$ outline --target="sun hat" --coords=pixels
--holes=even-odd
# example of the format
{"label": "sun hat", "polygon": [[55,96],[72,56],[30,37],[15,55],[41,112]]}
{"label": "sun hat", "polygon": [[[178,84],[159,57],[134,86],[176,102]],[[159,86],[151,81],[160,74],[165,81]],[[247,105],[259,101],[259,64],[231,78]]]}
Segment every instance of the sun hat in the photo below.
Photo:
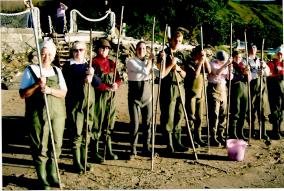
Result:
{"label": "sun hat", "polygon": [[40,49],[42,50],[43,48],[47,48],[50,52],[52,57],[55,57],[56,53],[56,45],[54,44],[52,39],[47,39],[49,40],[44,40],[44,41],[40,43]]}
{"label": "sun hat", "polygon": [[97,40],[96,43],[96,47],[98,48],[107,47],[111,48],[111,46],[108,40],[104,38]]}

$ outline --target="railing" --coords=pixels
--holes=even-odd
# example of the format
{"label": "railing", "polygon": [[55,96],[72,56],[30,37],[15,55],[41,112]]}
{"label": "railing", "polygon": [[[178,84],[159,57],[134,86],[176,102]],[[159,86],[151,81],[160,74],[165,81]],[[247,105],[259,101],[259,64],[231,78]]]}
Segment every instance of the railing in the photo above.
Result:
{"label": "railing", "polygon": [[106,26],[106,31],[102,31],[104,32],[108,35],[114,36],[115,34],[115,13],[110,10],[108,10],[104,16],[100,18],[96,19],[89,18],[80,13],[78,10],[74,9],[70,11],[70,28],[69,33],[74,33],[79,31],[80,29],[78,28],[77,21],[77,16],[79,16],[85,20],[91,22],[99,22],[104,20],[108,18],[109,16],[110,20],[108,26],[107,28]]}
{"label": "railing", "polygon": [[[21,12],[15,13],[0,13],[1,19],[1,27],[12,28],[19,28],[16,26],[17,27],[6,26],[5,20],[4,17],[14,17],[23,15],[27,15],[26,18],[25,23],[20,23],[22,24],[22,28],[29,28],[28,23],[29,21],[27,20],[31,19],[30,12],[30,10],[28,9],[26,10]],[[34,25],[37,30],[35,31],[38,31],[38,34],[41,38],[41,33],[40,16],[40,10],[36,7],[33,8],[34,15],[35,17],[33,23],[32,21],[32,25]]]}

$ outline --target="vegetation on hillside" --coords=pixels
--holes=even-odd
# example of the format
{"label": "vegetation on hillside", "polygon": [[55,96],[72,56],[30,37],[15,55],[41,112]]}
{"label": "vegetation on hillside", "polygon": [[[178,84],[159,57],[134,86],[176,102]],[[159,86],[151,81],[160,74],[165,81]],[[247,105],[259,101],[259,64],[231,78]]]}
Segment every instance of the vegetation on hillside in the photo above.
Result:
{"label": "vegetation on hillside", "polygon": [[120,9],[123,4],[125,7],[124,21],[128,24],[127,35],[139,38],[143,37],[146,39],[150,39],[153,17],[156,17],[157,22],[156,31],[156,40],[161,40],[166,23],[170,25],[174,29],[178,27],[183,27],[187,29],[186,38],[189,42],[194,44],[200,40],[200,26],[203,25],[204,43],[213,45],[228,44],[229,42],[230,26],[231,21],[233,24],[234,36],[234,40],[239,39],[244,41],[244,31],[246,30],[248,41],[253,42],[260,46],[263,37],[265,40],[265,47],[276,47],[282,44],[283,34],[283,27],[282,23],[283,19],[282,12],[282,4],[248,3],[247,4],[234,2],[230,0],[202,0],[196,1],[178,0],[155,0],[155,4],[150,0],[138,1],[123,0],[112,2],[116,6],[111,7],[120,19]]}
{"label": "vegetation on hillside", "polygon": [[[230,23],[233,23],[234,36],[233,39],[237,39],[244,40],[244,31],[247,30],[247,38],[249,42],[256,43],[259,47],[264,37],[266,47],[276,47],[282,45],[283,33],[283,11],[281,1],[276,1],[273,3],[258,3],[252,0],[249,4],[230,0],[196,0],[192,1],[186,0],[144,0],[136,1],[132,0],[61,0],[69,7],[69,11],[72,9],[77,9],[89,18],[100,18],[109,7],[116,13],[118,25],[120,19],[121,7],[125,6],[123,20],[127,25],[126,35],[131,36],[138,39],[143,38],[147,40],[151,40],[151,35],[153,18],[156,18],[155,40],[162,41],[164,29],[166,24],[171,25],[172,31],[179,27],[185,28],[185,38],[189,43],[194,44],[198,43],[200,38],[200,26],[203,25],[204,41],[205,44],[218,45],[229,43]],[[57,0],[33,0],[34,6],[39,6],[43,16],[53,14],[51,11],[56,11],[53,7]],[[47,21],[42,20],[43,32]],[[108,5],[104,4],[107,1]]]}

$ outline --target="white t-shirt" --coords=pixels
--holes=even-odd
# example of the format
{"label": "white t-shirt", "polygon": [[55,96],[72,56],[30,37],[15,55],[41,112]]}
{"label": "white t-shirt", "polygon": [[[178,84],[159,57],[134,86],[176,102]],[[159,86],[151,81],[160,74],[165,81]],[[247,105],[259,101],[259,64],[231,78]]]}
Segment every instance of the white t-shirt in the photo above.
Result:
{"label": "white t-shirt", "polygon": [[[61,90],[63,90],[67,91],[67,87],[62,72],[58,67],[54,66],[48,69],[42,68],[42,75],[46,77],[50,77],[56,75],[53,68],[54,67],[56,68],[59,78],[59,86]],[[24,89],[29,87],[35,83],[35,81],[29,69],[27,67],[24,71],[23,77],[22,77],[20,89]],[[32,64],[30,66],[33,71],[38,78],[40,77],[40,68],[38,64]]]}

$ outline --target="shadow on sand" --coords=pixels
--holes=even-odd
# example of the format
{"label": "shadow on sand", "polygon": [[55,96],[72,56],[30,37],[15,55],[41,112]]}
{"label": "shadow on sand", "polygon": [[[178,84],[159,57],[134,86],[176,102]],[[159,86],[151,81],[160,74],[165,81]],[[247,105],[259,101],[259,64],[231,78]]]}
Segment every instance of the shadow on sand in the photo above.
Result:
{"label": "shadow on sand", "polygon": [[[28,128],[26,125],[24,117],[20,116],[2,116],[2,158],[3,166],[28,166],[33,168],[33,161],[28,159],[19,159],[13,158],[9,155],[3,156],[3,154],[17,154],[30,155],[28,132]],[[130,128],[128,123],[121,122],[117,122],[113,134],[113,150],[118,156],[120,160],[128,160],[130,152],[130,137],[129,132]],[[188,152],[168,154],[165,148],[166,146],[165,138],[162,136],[162,132],[159,125],[157,127],[157,131],[155,135],[155,153],[161,157],[162,157],[191,160],[195,160],[195,156],[191,147]],[[27,178],[22,175],[18,178],[15,174],[10,176],[3,176],[3,186],[11,184],[15,184],[21,187],[25,187],[29,189],[35,189],[33,184],[37,180]],[[70,131],[65,128],[63,145],[62,149],[61,160],[68,159],[72,159],[72,156],[70,140]],[[204,153],[198,153],[198,159],[207,160],[227,160],[226,156],[215,155]],[[139,137],[137,149],[138,155],[141,155],[142,149],[142,131],[140,128],[139,133]],[[65,171],[69,172],[73,172],[71,164],[60,163],[59,167]],[[92,152],[94,145],[92,141],[89,148],[89,161],[93,163]],[[182,142],[189,142],[187,137],[186,128],[183,128]],[[102,137],[100,141],[100,154],[103,155],[104,146]],[[148,160],[151,160],[150,156]]]}

